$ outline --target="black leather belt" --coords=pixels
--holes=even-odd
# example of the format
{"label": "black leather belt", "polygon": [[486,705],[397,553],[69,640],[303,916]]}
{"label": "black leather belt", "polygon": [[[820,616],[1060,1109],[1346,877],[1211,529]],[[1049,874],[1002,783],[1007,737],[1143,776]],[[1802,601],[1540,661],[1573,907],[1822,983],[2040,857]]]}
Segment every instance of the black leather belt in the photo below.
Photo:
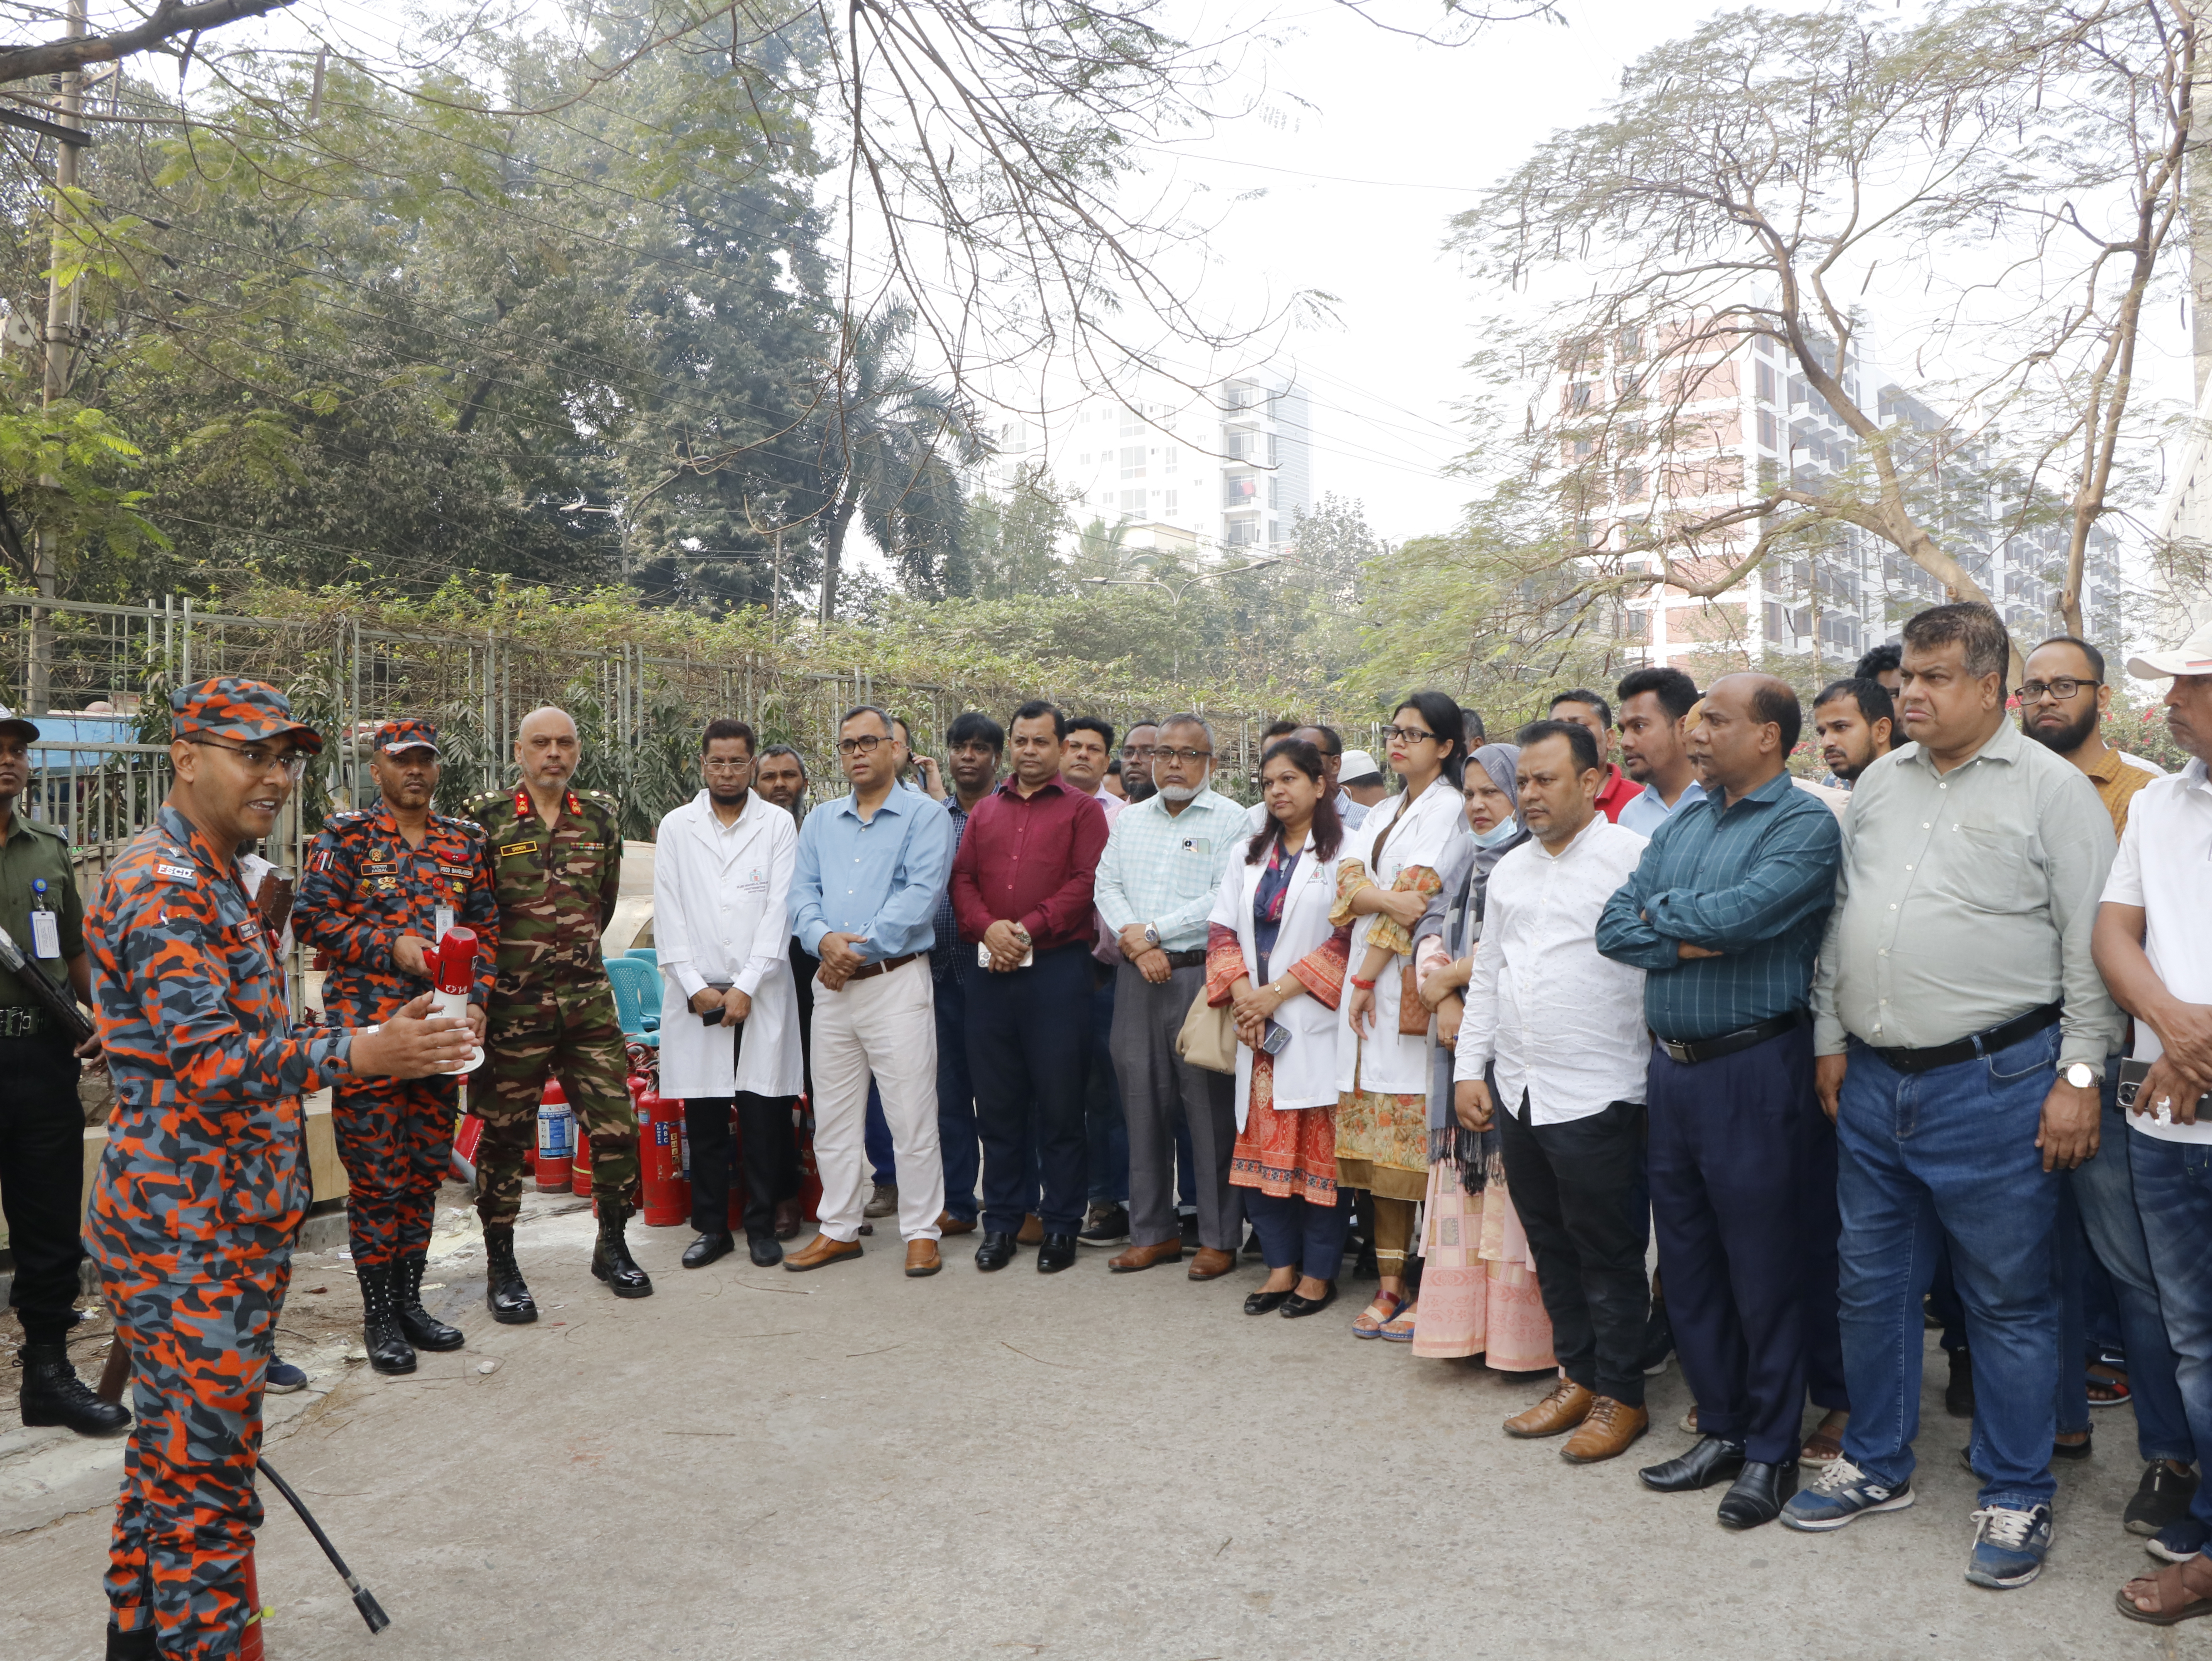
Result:
{"label": "black leather belt", "polygon": [[1742,1051],[1802,1025],[1807,1019],[1803,1012],[1795,1012],[1707,1039],[1691,1041],[1656,1038],[1659,1047],[1675,1062],[1687,1066]]}
{"label": "black leather belt", "polygon": [[866,965],[852,972],[847,978],[846,983],[849,984],[886,973],[915,960],[919,953],[910,952]]}
{"label": "black leather belt", "polygon": [[1867,1047],[1894,1070],[1911,1075],[1959,1063],[2006,1050],[2057,1022],[2063,1015],[2063,1002],[2054,1001],[1992,1028],[1942,1046],[1887,1049],[1870,1045]]}
{"label": "black leather belt", "polygon": [[1206,951],[1201,947],[1187,950],[1165,952],[1166,955],[1172,969],[1181,969],[1202,965],[1206,960]]}

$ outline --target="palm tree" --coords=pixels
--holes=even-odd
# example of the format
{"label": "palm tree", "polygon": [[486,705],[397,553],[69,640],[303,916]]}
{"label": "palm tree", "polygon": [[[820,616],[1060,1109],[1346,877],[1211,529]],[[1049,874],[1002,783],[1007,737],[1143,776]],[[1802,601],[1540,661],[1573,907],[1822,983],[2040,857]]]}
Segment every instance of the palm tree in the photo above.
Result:
{"label": "palm tree", "polygon": [[829,376],[810,433],[824,504],[820,514],[823,563],[819,619],[825,627],[835,620],[843,544],[855,514],[891,558],[908,592],[928,598],[966,587],[962,576],[967,509],[960,477],[988,453],[971,407],[957,392],[937,386],[914,371],[911,351],[912,310],[902,302],[891,304],[864,321],[843,320],[839,359]]}

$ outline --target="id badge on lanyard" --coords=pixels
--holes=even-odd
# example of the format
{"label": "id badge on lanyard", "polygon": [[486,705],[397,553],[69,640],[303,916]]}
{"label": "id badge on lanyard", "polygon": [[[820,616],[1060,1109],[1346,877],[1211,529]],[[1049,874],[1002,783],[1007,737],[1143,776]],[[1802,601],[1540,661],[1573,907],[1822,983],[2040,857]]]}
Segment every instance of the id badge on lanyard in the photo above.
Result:
{"label": "id badge on lanyard", "polygon": [[58,960],[62,954],[59,942],[58,916],[46,898],[48,883],[43,879],[34,879],[32,885],[34,896],[30,916],[34,956],[40,959]]}
{"label": "id badge on lanyard", "polygon": [[434,943],[442,940],[453,927],[455,922],[455,915],[453,908],[447,904],[440,904],[434,909]]}

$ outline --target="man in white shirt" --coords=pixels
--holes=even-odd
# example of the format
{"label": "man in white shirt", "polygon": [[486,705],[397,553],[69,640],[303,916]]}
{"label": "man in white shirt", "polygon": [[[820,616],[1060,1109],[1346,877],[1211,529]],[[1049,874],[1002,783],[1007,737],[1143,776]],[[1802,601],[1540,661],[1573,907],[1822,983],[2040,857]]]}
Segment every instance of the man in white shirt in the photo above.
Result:
{"label": "man in white shirt", "polygon": [[662,1093],[683,1099],[692,1156],[692,1221],[698,1236],[682,1256],[685,1269],[703,1268],[735,1248],[730,1220],[732,1116],[738,1122],[745,1189],[742,1214],[752,1262],[766,1268],[782,1261],[775,1230],[775,1208],[793,1160],[792,1108],[802,1086],[798,1007],[787,957],[788,902],[798,835],[790,814],[750,790],[755,733],[742,721],[711,721],[702,733],[701,794],[663,817],[657,833],[653,879],[655,951],[671,995],[665,999],[659,1060]]}
{"label": "man in white shirt", "polygon": [[[2116,1001],[2135,1018],[2132,1060],[2150,1063],[2130,1107],[2125,1151],[2189,1426],[2197,1449],[2212,1448],[2212,1284],[2203,1271],[2212,1255],[2212,624],[2198,629],[2178,650],[2130,658],[2128,672],[2139,678],[2173,677],[2164,697],[2170,733],[2195,758],[2181,774],[2158,778],[2136,792],[2103,894],[2093,936],[2096,965]],[[2191,1536],[2160,1555],[2185,1560],[2124,1588],[2121,1612],[2162,1619],[2212,1601],[2212,1563],[2203,1553],[2212,1530],[2212,1485],[2200,1484],[2192,1505]],[[2183,1523],[2158,1536],[2158,1546],[2190,1527]]]}
{"label": "man in white shirt", "polygon": [[1542,1402],[1505,1422],[1507,1434],[1530,1439],[1574,1431],[1561,1454],[1570,1463],[1590,1463],[1621,1454],[1648,1428],[1641,1364],[1650,1292],[1644,1263],[1649,1226],[1642,1182],[1647,1050],[1644,1011],[1644,971],[1605,959],[1595,948],[1595,926],[1609,897],[1635,873],[1646,838],[1607,820],[1596,808],[1606,771],[1591,733],[1576,722],[1543,721],[1522,731],[1517,770],[1520,813],[1532,839],[1503,856],[1489,876],[1483,937],[1475,955],[1454,1063],[1455,1113],[1469,1131],[1498,1129],[1510,1191],[1533,1250],[1562,1376]]}

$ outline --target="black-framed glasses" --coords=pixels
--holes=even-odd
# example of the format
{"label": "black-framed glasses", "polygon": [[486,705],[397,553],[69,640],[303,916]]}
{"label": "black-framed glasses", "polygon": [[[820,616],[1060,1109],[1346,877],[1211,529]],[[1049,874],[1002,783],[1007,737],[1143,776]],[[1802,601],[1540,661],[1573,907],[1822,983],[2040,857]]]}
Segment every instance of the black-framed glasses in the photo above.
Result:
{"label": "black-framed glasses", "polygon": [[1420,741],[1435,739],[1436,734],[1425,730],[1395,726],[1384,729],[1385,739],[1409,744]]}
{"label": "black-framed glasses", "polygon": [[2103,684],[2102,681],[2060,676],[2046,681],[2025,681],[2019,687],[2019,694],[2023,703],[2031,704],[2042,701],[2046,695],[2062,702],[2071,700],[2082,688],[2094,688]]}
{"label": "black-framed glasses", "polygon": [[709,773],[727,774],[740,773],[750,768],[754,764],[750,758],[727,759],[724,758],[702,758],[702,765],[703,770]]}
{"label": "black-framed glasses", "polygon": [[1155,748],[1152,754],[1155,760],[1176,760],[1188,764],[1211,758],[1216,753],[1209,749],[1204,750],[1185,747],[1163,747]]}
{"label": "black-framed glasses", "polygon": [[878,735],[864,734],[853,738],[839,739],[836,748],[841,754],[847,756],[872,754],[880,745],[890,741]]}
{"label": "black-framed glasses", "polygon": [[309,758],[306,751],[297,749],[273,754],[256,747],[243,747],[201,738],[191,738],[186,741],[200,746],[227,751],[242,757],[255,772],[264,773],[281,768],[290,781],[296,783],[304,775]]}

